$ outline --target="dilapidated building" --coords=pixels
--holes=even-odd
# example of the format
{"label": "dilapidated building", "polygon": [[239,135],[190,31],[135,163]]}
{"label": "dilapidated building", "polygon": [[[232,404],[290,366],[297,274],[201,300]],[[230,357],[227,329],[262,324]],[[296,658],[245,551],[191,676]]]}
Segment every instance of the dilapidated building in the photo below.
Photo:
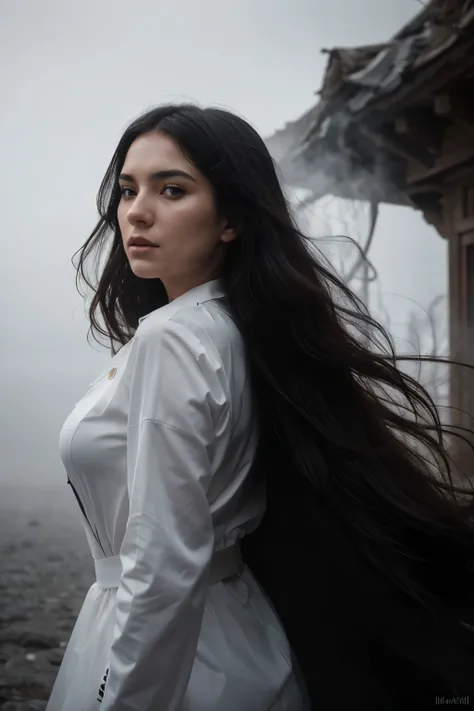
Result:
{"label": "dilapidated building", "polygon": [[[267,144],[290,184],[310,188],[316,198],[324,193],[410,206],[421,211],[425,218],[449,244],[449,293],[451,358],[474,364],[474,0],[433,0],[424,4],[421,12],[392,38],[379,45],[326,50],[328,61],[318,104],[302,117],[268,139]],[[474,373],[465,368],[453,368],[451,375],[451,400],[454,421],[472,428],[474,413]],[[314,168],[324,162],[324,181]]]}

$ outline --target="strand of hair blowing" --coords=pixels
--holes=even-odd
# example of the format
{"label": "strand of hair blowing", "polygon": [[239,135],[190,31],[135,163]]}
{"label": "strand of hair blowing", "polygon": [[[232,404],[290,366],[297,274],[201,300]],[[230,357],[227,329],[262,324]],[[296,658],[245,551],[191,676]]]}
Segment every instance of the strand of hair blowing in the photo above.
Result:
{"label": "strand of hair blowing", "polygon": [[[235,241],[223,272],[232,312],[244,338],[263,428],[261,449],[286,455],[294,467],[288,473],[288,488],[295,470],[309,481],[320,499],[348,527],[361,553],[399,588],[424,604],[441,596],[445,599],[473,592],[474,525],[456,497],[457,492],[472,493],[453,485],[443,430],[434,402],[420,384],[397,368],[391,342],[383,327],[371,318],[351,291],[330,271],[318,263],[305,237],[298,231],[286,206],[262,228],[268,239]],[[382,342],[387,353],[372,351],[355,332],[358,328],[374,344]],[[237,273],[230,265],[242,262],[259,266]],[[235,250],[250,249],[251,253],[236,256]],[[280,238],[271,240],[272,232]]]}

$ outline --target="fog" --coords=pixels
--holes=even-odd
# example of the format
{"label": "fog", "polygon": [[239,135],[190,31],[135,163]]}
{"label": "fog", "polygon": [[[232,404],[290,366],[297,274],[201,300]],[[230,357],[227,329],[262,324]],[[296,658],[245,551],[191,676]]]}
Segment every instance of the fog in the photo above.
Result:
{"label": "fog", "polygon": [[[2,217],[0,280],[2,342],[0,447],[3,454],[0,483],[59,483],[66,479],[58,454],[58,435],[64,419],[108,358],[107,351],[88,338],[84,304],[76,289],[71,257],[89,235],[96,219],[95,194],[123,128],[143,110],[163,102],[187,100],[229,108],[249,120],[264,137],[305,112],[315,102],[327,58],[319,51],[324,47],[358,45],[384,41],[421,9],[416,0],[292,0],[182,0],[178,4],[149,0],[83,0],[79,4],[60,0],[0,0],[1,163],[0,174]],[[378,224],[372,254],[396,329],[404,333],[404,320],[414,301],[422,306],[447,288],[446,244],[413,210],[383,206]]]}

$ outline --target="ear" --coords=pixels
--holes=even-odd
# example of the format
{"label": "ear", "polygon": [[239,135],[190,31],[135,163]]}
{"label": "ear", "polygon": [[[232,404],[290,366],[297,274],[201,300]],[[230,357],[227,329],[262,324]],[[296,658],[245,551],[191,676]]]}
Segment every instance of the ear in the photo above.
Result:
{"label": "ear", "polygon": [[236,239],[237,235],[237,231],[235,227],[228,220],[223,223],[221,235],[220,239],[223,243],[228,243]]}

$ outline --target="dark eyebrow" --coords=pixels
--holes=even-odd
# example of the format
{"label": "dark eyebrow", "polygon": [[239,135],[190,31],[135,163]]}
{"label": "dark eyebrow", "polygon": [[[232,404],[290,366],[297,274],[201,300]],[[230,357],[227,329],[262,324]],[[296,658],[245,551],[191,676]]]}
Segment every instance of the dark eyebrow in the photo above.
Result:
{"label": "dark eyebrow", "polygon": [[[189,174],[184,171],[177,169],[172,169],[168,170],[164,170],[155,172],[150,175],[150,180],[160,180],[167,179],[175,177],[180,177],[188,179],[196,182],[195,178],[194,178]],[[119,175],[118,180],[121,181],[135,182],[133,175],[123,173]]]}

